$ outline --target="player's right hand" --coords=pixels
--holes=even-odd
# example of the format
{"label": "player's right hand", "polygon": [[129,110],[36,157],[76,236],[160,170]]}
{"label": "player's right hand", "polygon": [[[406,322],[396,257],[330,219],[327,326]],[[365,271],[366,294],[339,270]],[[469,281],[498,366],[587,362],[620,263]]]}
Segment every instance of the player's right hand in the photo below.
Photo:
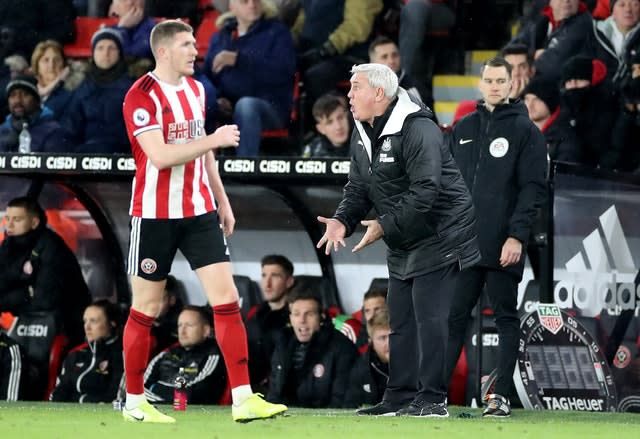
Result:
{"label": "player's right hand", "polygon": [[236,124],[230,125],[224,125],[220,127],[215,131],[214,135],[216,138],[218,146],[222,148],[233,147],[238,147],[240,138],[240,132]]}

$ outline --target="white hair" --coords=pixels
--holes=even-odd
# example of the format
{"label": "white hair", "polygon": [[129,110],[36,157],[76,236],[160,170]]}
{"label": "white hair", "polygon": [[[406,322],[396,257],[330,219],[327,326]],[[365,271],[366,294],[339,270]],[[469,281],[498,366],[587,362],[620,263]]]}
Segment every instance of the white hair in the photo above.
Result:
{"label": "white hair", "polygon": [[374,63],[365,63],[367,64],[354,65],[351,70],[352,75],[359,73],[365,73],[371,87],[380,87],[384,89],[385,97],[392,99],[396,97],[398,92],[398,78],[395,72],[390,68],[387,65]]}

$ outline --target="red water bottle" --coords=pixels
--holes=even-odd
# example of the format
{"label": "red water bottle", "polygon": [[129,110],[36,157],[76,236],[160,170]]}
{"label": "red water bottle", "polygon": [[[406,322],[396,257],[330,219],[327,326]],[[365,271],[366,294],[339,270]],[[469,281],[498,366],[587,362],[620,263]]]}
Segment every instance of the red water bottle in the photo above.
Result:
{"label": "red water bottle", "polygon": [[186,378],[184,371],[184,368],[181,367],[175,379],[174,384],[174,396],[173,407],[175,411],[185,411],[187,407]]}

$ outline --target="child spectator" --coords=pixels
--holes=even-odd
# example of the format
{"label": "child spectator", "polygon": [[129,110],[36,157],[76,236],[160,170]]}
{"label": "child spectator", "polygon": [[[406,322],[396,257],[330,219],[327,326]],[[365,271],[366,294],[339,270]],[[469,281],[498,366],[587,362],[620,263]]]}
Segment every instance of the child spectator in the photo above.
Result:
{"label": "child spectator", "polygon": [[349,144],[352,128],[346,97],[330,93],[322,96],[314,103],[312,111],[316,124],[316,129],[319,135],[312,139],[310,143],[305,145],[302,156],[306,158],[317,157],[348,157],[350,152]]}

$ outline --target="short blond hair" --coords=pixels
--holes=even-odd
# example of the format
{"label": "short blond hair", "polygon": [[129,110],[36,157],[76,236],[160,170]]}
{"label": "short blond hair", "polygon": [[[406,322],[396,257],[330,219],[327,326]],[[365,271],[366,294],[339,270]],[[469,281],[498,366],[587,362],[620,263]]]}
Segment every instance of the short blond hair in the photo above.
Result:
{"label": "short blond hair", "polygon": [[63,46],[57,41],[50,39],[39,42],[35,47],[31,57],[31,67],[33,74],[37,77],[39,76],[38,65],[40,60],[48,49],[53,49],[59,53],[63,61],[63,66],[66,66],[67,62],[66,58],[64,54]]}
{"label": "short blond hair", "polygon": [[381,329],[383,330],[390,329],[389,315],[386,306],[376,312],[367,322],[367,331],[369,338],[373,338],[373,331]]}
{"label": "short blond hair", "polygon": [[177,33],[186,32],[193,34],[193,29],[189,24],[177,19],[175,20],[165,20],[155,25],[152,30],[150,36],[150,46],[155,58],[157,55],[156,50],[160,45],[166,41],[174,38]]}

